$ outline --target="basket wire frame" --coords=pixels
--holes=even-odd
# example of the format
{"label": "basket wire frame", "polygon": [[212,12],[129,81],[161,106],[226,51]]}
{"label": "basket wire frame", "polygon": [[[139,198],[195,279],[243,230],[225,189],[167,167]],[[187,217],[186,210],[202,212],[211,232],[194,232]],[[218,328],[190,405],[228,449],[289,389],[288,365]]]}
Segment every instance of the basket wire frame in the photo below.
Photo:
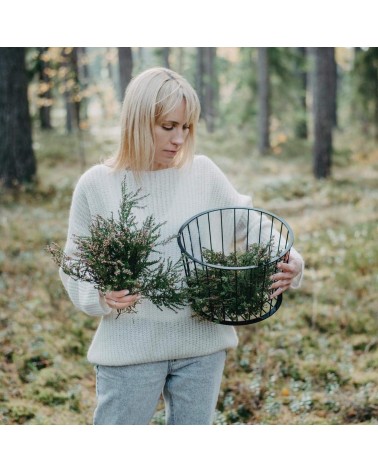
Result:
{"label": "basket wire frame", "polygon": [[[236,315],[230,316],[224,308],[220,310],[213,310],[211,301],[214,297],[210,284],[206,284],[210,310],[195,313],[203,318],[216,323],[228,325],[243,325],[256,323],[264,320],[276,313],[282,302],[282,293],[277,297],[269,299],[269,287],[271,282],[266,275],[272,271],[277,272],[277,264],[281,261],[287,261],[294,241],[292,230],[285,220],[270,212],[258,208],[238,207],[225,207],[212,209],[198,214],[186,221],[180,228],[177,239],[181,251],[186,279],[204,280],[204,274],[206,274],[205,280],[209,281],[209,274],[225,275],[226,282],[234,284],[233,299],[228,303],[228,307],[234,303]],[[204,249],[220,252],[225,256],[242,251],[246,251],[251,244],[265,244],[272,241],[269,257],[269,262],[258,266],[225,266],[208,263],[203,254]],[[248,298],[257,288],[267,294],[258,309],[251,312],[239,312],[239,301],[240,297]],[[243,283],[238,282],[243,279]]]}

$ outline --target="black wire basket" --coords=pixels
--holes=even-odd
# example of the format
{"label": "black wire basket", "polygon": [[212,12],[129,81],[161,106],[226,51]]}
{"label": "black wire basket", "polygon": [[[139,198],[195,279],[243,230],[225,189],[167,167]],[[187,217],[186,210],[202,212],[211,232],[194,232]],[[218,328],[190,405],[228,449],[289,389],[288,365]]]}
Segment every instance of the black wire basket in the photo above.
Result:
{"label": "black wire basket", "polygon": [[288,261],[294,238],[292,230],[285,220],[270,212],[257,208],[235,207],[209,209],[194,216],[181,225],[177,238],[183,261],[189,299],[194,315],[216,323],[228,325],[245,325],[263,321],[277,312],[282,302],[282,294],[271,299],[271,276],[278,271],[277,264],[281,261]]}

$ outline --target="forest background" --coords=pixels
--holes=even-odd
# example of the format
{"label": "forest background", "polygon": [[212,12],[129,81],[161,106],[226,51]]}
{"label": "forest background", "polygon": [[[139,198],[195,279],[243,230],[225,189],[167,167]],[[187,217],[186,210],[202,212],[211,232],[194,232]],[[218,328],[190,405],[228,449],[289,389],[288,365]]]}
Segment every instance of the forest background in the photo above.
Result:
{"label": "forest background", "polygon": [[[377,256],[378,92],[378,48],[61,48],[45,48],[0,48],[0,57],[0,265],[0,424],[90,424],[95,403],[94,371],[84,358],[98,321],[76,311],[68,299],[58,277],[56,268],[43,249],[52,240],[64,245],[72,190],[81,172],[115,152],[119,136],[119,114],[123,91],[131,77],[147,67],[158,65],[168,66],[183,74],[195,87],[201,100],[202,112],[197,151],[211,156],[241,193],[253,195],[254,204],[285,218],[295,231],[295,245],[307,263],[302,289],[286,293],[279,313],[263,323],[238,328],[240,345],[228,358],[215,420],[217,424],[378,424]],[[8,109],[11,82],[20,84],[15,93],[19,104]],[[152,423],[161,425],[164,421],[161,403]]]}

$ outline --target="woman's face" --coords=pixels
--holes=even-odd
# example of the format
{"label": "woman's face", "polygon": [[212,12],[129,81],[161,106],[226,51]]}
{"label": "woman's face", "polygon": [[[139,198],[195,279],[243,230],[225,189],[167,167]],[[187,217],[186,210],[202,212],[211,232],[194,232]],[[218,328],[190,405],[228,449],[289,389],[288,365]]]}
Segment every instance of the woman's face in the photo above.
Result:
{"label": "woman's face", "polygon": [[155,124],[154,131],[155,150],[154,159],[154,170],[162,169],[172,167],[174,158],[187,138],[189,133],[189,125],[185,120],[185,101],[183,100],[179,106],[165,116],[163,120]]}

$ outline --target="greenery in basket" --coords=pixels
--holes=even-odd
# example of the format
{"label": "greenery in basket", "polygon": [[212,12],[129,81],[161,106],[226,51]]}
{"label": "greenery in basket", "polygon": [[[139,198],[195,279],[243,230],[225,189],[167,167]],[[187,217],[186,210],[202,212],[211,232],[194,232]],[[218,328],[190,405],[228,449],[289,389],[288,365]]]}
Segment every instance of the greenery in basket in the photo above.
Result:
{"label": "greenery in basket", "polygon": [[[161,310],[163,306],[175,310],[184,305],[186,300],[184,294],[181,290],[182,264],[180,260],[174,263],[169,259],[164,262],[158,254],[157,246],[167,244],[174,236],[158,242],[160,235],[160,228],[164,223],[157,224],[152,216],[148,216],[138,229],[133,212],[133,208],[145,208],[137,204],[146,196],[139,196],[140,188],[135,192],[127,192],[125,179],[122,183],[122,196],[118,219],[112,215],[107,219],[97,215],[93,218],[89,230],[89,236],[74,236],[74,241],[77,249],[72,257],[68,255],[55,243],[50,244],[46,248],[54,260],[64,272],[75,280],[90,282],[97,289],[102,292],[128,289],[131,294],[139,293],[143,297],[149,299]],[[121,312],[136,312],[134,306],[123,310],[118,310],[118,317]]]}
{"label": "greenery in basket", "polygon": [[273,239],[265,244],[259,244],[255,243],[248,246],[245,252],[237,251],[228,255],[203,248],[202,253],[205,262],[210,264],[228,267],[240,267],[255,266],[254,268],[235,270],[197,266],[197,270],[191,266],[191,273],[187,280],[187,293],[195,316],[211,319],[216,322],[224,321],[235,322],[256,318],[263,315],[262,308],[269,301],[270,293],[269,287],[271,283],[270,278],[276,271],[276,265],[271,262]]}

